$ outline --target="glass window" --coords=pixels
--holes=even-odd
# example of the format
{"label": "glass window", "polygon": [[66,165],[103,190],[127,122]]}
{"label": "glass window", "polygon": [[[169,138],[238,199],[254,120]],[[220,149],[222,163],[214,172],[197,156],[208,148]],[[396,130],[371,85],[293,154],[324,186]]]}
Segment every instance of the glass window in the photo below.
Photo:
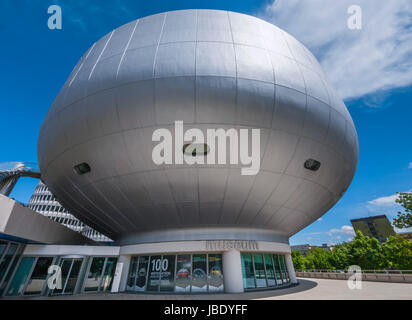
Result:
{"label": "glass window", "polygon": [[280,264],[282,272],[282,277],[284,281],[285,282],[289,282],[289,277],[286,266],[285,261],[285,256],[283,255],[279,255]]}
{"label": "glass window", "polygon": [[16,251],[18,245],[12,242],[4,255],[2,260],[0,262],[0,283],[3,278],[13,257]]}
{"label": "glass window", "polygon": [[268,285],[269,287],[276,286],[275,272],[274,271],[272,257],[270,254],[264,254],[264,256],[266,271]]}
{"label": "glass window", "polygon": [[104,266],[105,258],[103,257],[94,257],[92,261],[89,272],[88,273],[86,283],[84,290],[87,291],[98,291],[102,278],[102,271]]}
{"label": "glass window", "polygon": [[278,256],[277,254],[274,254],[273,257],[274,266],[276,279],[277,284],[279,285],[283,283],[281,272]]}
{"label": "glass window", "polygon": [[14,271],[16,266],[19,261],[20,256],[24,248],[24,245],[19,245],[17,251],[17,252],[12,259],[12,262],[5,274],[3,281],[1,282],[0,293],[0,297],[2,296],[5,289]]}
{"label": "glass window", "polygon": [[176,256],[174,255],[164,255],[162,260],[161,267],[160,291],[173,292],[174,288],[174,280],[175,268]]}
{"label": "glass window", "polygon": [[158,291],[159,287],[160,279],[161,264],[162,260],[160,255],[156,255],[158,256],[151,256],[150,260],[149,271],[147,287],[148,292],[149,291]]}
{"label": "glass window", "polygon": [[54,289],[52,293],[53,295],[60,294],[72,294],[74,291],[77,283],[78,277],[83,261],[83,259],[79,259],[63,258],[59,264],[61,268],[61,276],[62,286],[59,290],[58,288]]}
{"label": "glass window", "polygon": [[7,246],[7,242],[1,241],[0,242],[0,259],[2,255]]}
{"label": "glass window", "polygon": [[137,291],[142,291],[146,290],[146,285],[148,269],[149,257],[147,256],[140,256],[139,258],[137,272],[135,288],[134,290]]}
{"label": "glass window", "polygon": [[66,294],[70,294],[74,292],[77,282],[79,273],[82,265],[83,259],[73,259],[71,270],[68,278],[67,281],[64,293]]}
{"label": "glass window", "polygon": [[208,257],[208,280],[209,292],[222,292],[223,290],[223,274],[222,259],[222,255],[220,254],[209,254]]}
{"label": "glass window", "polygon": [[128,290],[141,291],[164,292],[222,292],[224,288],[222,266],[222,254],[183,254],[181,255],[170,255],[140,256],[132,257],[128,281]]}
{"label": "glass window", "polygon": [[114,275],[117,262],[117,258],[113,257],[109,257],[111,258],[107,258],[107,260],[104,273],[103,281],[101,290],[104,292],[106,291],[110,291],[112,286],[113,281],[113,277]]}
{"label": "glass window", "polygon": [[258,288],[262,288],[267,287],[265,270],[264,267],[263,257],[262,254],[254,254],[255,278],[256,276],[256,287]]}
{"label": "glass window", "polygon": [[48,275],[48,269],[50,265],[51,265],[53,261],[53,257],[39,257],[32,273],[24,294],[27,295],[41,294]]}
{"label": "glass window", "polygon": [[72,260],[70,259],[62,259],[62,260],[59,265],[61,269],[61,288],[57,288],[57,285],[56,287],[53,291],[52,294],[58,294],[62,293],[64,288],[67,277],[69,274],[72,262]]}
{"label": "glass window", "polygon": [[132,257],[129,271],[129,275],[127,283],[127,290],[134,290],[134,288],[136,280],[136,275],[138,259],[140,257],[135,256],[133,257]]}
{"label": "glass window", "polygon": [[30,271],[35,260],[35,258],[33,257],[23,257],[20,264],[7,291],[7,296],[17,296],[22,294],[24,287],[24,285],[26,281],[29,276]]}
{"label": "glass window", "polygon": [[247,289],[251,289],[256,287],[255,282],[253,264],[251,254],[247,253],[242,253],[241,255],[243,282],[244,288]]}
{"label": "glass window", "polygon": [[191,261],[191,255],[177,255],[176,273],[175,288],[175,292],[190,292],[191,267],[192,266]]}
{"label": "glass window", "polygon": [[194,254],[193,256],[193,260],[192,265],[193,263],[192,280],[192,292],[206,292],[207,290],[207,269],[206,254]]}

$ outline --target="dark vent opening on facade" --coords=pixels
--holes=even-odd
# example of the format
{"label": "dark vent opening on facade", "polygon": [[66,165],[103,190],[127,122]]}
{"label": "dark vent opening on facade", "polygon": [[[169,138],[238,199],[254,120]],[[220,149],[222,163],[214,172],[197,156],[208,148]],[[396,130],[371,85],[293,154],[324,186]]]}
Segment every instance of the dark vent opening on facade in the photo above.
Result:
{"label": "dark vent opening on facade", "polygon": [[91,170],[90,166],[86,163],[82,163],[73,167],[74,171],[79,175],[82,175],[91,171]]}
{"label": "dark vent opening on facade", "polygon": [[319,161],[313,159],[309,159],[305,161],[304,166],[307,169],[312,171],[316,171],[320,168],[321,164]]}

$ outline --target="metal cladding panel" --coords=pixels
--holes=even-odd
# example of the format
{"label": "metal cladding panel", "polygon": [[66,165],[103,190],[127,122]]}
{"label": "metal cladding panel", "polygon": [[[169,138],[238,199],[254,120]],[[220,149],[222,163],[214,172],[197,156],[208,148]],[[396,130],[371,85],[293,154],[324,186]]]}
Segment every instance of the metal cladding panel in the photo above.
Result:
{"label": "metal cladding panel", "polygon": [[329,96],[324,84],[319,74],[306,67],[301,65],[300,67],[302,71],[306,86],[306,91],[307,95],[322,101],[323,102],[329,104]]}
{"label": "metal cladding panel", "polygon": [[305,94],[286,87],[280,86],[276,86],[276,97],[274,113],[272,121],[272,128],[279,131],[300,135],[302,131],[305,119],[306,111],[306,100],[307,98]]}
{"label": "metal cladding panel", "polygon": [[116,29],[106,47],[100,59],[101,60],[111,57],[115,55],[122,55],[127,45],[136,26],[137,21],[133,21],[126,24]]}
{"label": "metal cladding panel", "polygon": [[144,48],[128,49],[125,53],[123,59],[118,67],[117,76],[117,83],[113,84],[118,86],[143,80],[153,79],[153,74],[154,72],[153,67],[157,50],[157,46],[142,47]]}
{"label": "metal cladding panel", "polygon": [[195,115],[195,76],[190,77],[174,77],[155,79],[155,105],[156,123],[160,125],[174,124],[177,119],[186,123],[194,123]]}
{"label": "metal cladding panel", "polygon": [[119,64],[122,56],[119,54],[110,57],[104,60],[100,60],[95,66],[92,73],[90,74],[90,78],[88,83],[87,92],[88,97],[94,94],[94,93],[109,89],[113,87],[113,85],[116,81],[116,75]]}
{"label": "metal cladding panel", "polygon": [[232,43],[214,42],[198,42],[196,49],[196,76],[207,76],[230,77],[236,77],[236,69],[237,71],[234,45]]}
{"label": "metal cladding panel", "polygon": [[[237,122],[243,125],[254,127],[259,127],[270,128],[271,124],[274,106],[274,98],[275,94],[274,85],[270,83],[265,83],[258,81],[246,79],[238,79],[237,88],[238,86],[237,101]],[[250,109],[250,105],[254,105],[254,109]]]}
{"label": "metal cladding panel", "polygon": [[[235,44],[235,50],[237,66],[237,77],[247,79],[262,81],[272,83],[274,83],[274,77],[272,65],[267,51],[265,49],[252,47],[244,45]],[[249,62],[254,61],[254,64]]]}
{"label": "metal cladding panel", "polygon": [[302,73],[296,61],[291,58],[286,57],[276,53],[269,52],[269,56],[271,60],[274,69],[275,79],[275,83],[280,86],[290,88],[303,93],[306,91],[305,84]]}
{"label": "metal cladding panel", "polygon": [[227,12],[223,11],[213,10],[198,10],[197,35],[197,41],[229,42],[230,44],[232,41],[232,37],[231,28]]}
{"label": "metal cladding panel", "polygon": [[244,15],[239,13],[229,12],[229,17],[232,33],[233,41],[234,43],[258,48],[265,48],[265,40],[261,31],[261,27],[262,21],[255,18],[251,16]]}
{"label": "metal cladding panel", "polygon": [[155,69],[154,68],[156,78],[174,77],[181,76],[195,76],[195,62],[196,42],[186,42],[182,43],[174,42],[159,45],[156,56]]}
{"label": "metal cladding panel", "polygon": [[287,168],[294,155],[296,146],[299,140],[299,136],[285,132],[281,131],[273,130],[270,136],[269,141],[266,147],[266,152],[262,164],[262,169],[264,170],[283,173]]}
{"label": "metal cladding panel", "polygon": [[125,85],[117,88],[117,94],[116,105],[121,129],[126,130],[151,126],[155,123],[154,100],[153,98],[154,94],[154,90],[153,79],[140,81]]}
{"label": "metal cladding panel", "polygon": [[168,180],[175,200],[178,203],[183,203],[187,202],[198,203],[198,199],[199,193],[198,194],[197,174],[197,170],[192,168],[187,169],[169,170],[166,171]]}
{"label": "metal cladding panel", "polygon": [[[54,101],[43,123],[38,140],[38,157],[43,179],[57,197],[75,215],[113,239],[150,239],[160,229],[165,231],[183,227],[189,229],[177,237],[196,238],[197,228],[224,228],[254,230],[253,237],[259,238],[255,230],[290,236],[321,216],[344,194],[355,172],[358,156],[358,144],[355,126],[344,104],[330,84],[316,59],[305,46],[279,28],[257,18],[238,13],[214,10],[183,10],[158,14],[133,21],[102,37],[82,56]],[[156,165],[152,159],[152,151],[158,142],[151,141],[154,130],[163,128],[174,131],[174,121],[184,121],[184,129],[198,128],[205,135],[208,129],[260,129],[260,172],[254,176],[241,176],[242,164],[172,164]],[[306,170],[303,165],[308,158],[322,162],[318,171]],[[76,174],[72,167],[85,162],[91,167],[91,171],[83,175]],[[225,163],[230,163],[227,150]]]}
{"label": "metal cladding panel", "polygon": [[180,11],[175,11],[167,12],[165,19],[160,42],[161,44],[166,43],[172,43],[190,41],[196,41],[197,21],[197,10],[184,10]]}
{"label": "metal cladding panel", "polygon": [[236,109],[237,87],[237,82],[235,77],[211,76],[196,76],[196,99],[195,103],[196,107],[196,123],[212,123],[216,122],[216,118],[218,118],[220,123],[225,124],[236,124]]}
{"label": "metal cladding panel", "polygon": [[305,122],[302,135],[313,139],[322,142],[325,140],[327,133],[329,125],[330,114],[330,106],[318,100],[308,96],[307,99],[307,108]]}

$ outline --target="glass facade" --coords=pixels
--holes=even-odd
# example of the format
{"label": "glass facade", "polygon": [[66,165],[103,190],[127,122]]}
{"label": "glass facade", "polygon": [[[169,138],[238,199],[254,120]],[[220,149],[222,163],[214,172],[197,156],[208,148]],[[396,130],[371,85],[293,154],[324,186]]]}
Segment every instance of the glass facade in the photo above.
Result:
{"label": "glass facade", "polygon": [[263,254],[257,253],[253,254],[251,253],[241,253],[241,259],[243,282],[244,290],[267,288],[269,288],[290,283],[289,275],[286,266],[285,256],[278,254],[271,254],[267,253]]}
{"label": "glass facade", "polygon": [[[11,272],[12,278],[6,290],[5,296],[40,295],[54,295],[71,294],[85,292],[103,292],[111,290],[118,257],[69,257],[65,256],[49,257],[34,257],[24,256],[19,261],[18,267],[16,259],[13,263],[17,267],[15,271]],[[49,271],[49,266],[56,265],[60,267],[61,273],[60,281],[56,279],[62,285],[53,289],[49,289],[47,283],[49,276],[57,274],[53,271]]]}
{"label": "glass facade", "polygon": [[[93,292],[107,292],[111,290],[118,257],[97,256],[91,257],[83,256],[24,256],[19,258],[24,247],[18,244],[10,243],[5,245],[0,242],[0,249],[2,253],[2,259],[0,263],[0,274],[8,283],[2,287],[4,296],[42,295],[56,295]],[[132,256],[126,286],[126,291],[164,293],[209,293],[224,292],[223,265],[222,254],[216,253],[186,253],[184,254],[164,254]],[[243,252],[241,256],[241,268],[243,280],[243,285],[245,290],[272,288],[289,284],[290,280],[284,255],[271,253]],[[49,268],[52,264],[59,266],[61,271],[61,287],[49,290],[47,283],[49,276]]]}
{"label": "glass facade", "polygon": [[48,274],[48,267],[52,264],[54,257],[42,257],[38,258],[33,271],[32,270],[31,276],[24,292],[24,295],[37,295],[42,294]]}
{"label": "glass facade", "polygon": [[102,275],[105,259],[104,257],[94,257],[92,260],[91,265],[89,269],[84,290],[85,291],[98,291],[102,279]]}
{"label": "glass facade", "polygon": [[117,261],[117,257],[93,257],[91,260],[87,275],[85,280],[84,289],[85,292],[101,292],[110,291],[112,286],[113,278]]}
{"label": "glass facade", "polygon": [[251,289],[256,288],[254,273],[254,268],[253,264],[252,255],[248,253],[242,253],[241,255],[242,273],[244,289]]}
{"label": "glass facade", "polygon": [[15,274],[7,290],[6,296],[18,296],[22,294],[27,280],[35,260],[35,257],[23,257]]}
{"label": "glass facade", "polygon": [[132,257],[127,284],[127,291],[167,292],[188,293],[215,292],[219,292],[223,291],[223,279],[222,258],[222,254],[189,254],[169,255],[137,256]]}
{"label": "glass facade", "polygon": [[21,254],[25,246],[24,244],[20,244],[15,242],[5,241],[0,241],[0,296],[2,296],[5,288],[10,280],[11,276],[14,271]]}
{"label": "glass facade", "polygon": [[218,254],[209,254],[208,257],[208,276],[209,292],[223,292],[223,286],[224,288],[223,279],[223,272],[222,255]]}
{"label": "glass facade", "polygon": [[61,288],[55,288],[51,293],[52,295],[65,294],[73,294],[76,287],[77,282],[79,273],[83,262],[83,258],[62,258],[59,264],[61,271]]}

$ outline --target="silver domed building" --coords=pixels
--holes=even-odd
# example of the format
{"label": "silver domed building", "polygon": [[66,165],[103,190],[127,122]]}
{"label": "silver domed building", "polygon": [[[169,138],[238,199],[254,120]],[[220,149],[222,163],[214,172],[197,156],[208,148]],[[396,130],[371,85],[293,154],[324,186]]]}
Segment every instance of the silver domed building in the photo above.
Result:
{"label": "silver domed building", "polygon": [[[81,58],[56,98],[43,123],[38,142],[38,158],[43,180],[64,206],[79,219],[122,245],[126,265],[130,266],[127,287],[131,290],[141,290],[139,276],[142,263],[150,266],[155,256],[163,262],[174,254],[174,289],[178,287],[179,275],[193,274],[192,279],[201,279],[202,273],[220,275],[223,267],[225,290],[231,292],[276,285],[279,276],[284,282],[295,281],[290,258],[289,238],[327,212],[344,194],[355,173],[358,157],[358,143],[356,129],[348,111],[310,51],[289,34],[273,25],[257,18],[238,13],[212,10],[183,10],[158,14],[136,20],[114,30],[95,43]],[[175,121],[183,121],[185,129],[196,128],[204,132],[208,129],[260,129],[260,169],[257,175],[241,175],[241,164],[155,164],[151,154],[158,142],[152,141],[153,132],[162,127],[174,132]],[[196,254],[206,251],[209,271],[195,273]],[[162,290],[162,285],[152,283],[150,272],[142,287],[149,291]],[[180,266],[184,252],[190,256],[191,269]],[[190,291],[201,291],[202,285],[194,285],[192,280]],[[262,278],[259,267],[265,270]]]}

